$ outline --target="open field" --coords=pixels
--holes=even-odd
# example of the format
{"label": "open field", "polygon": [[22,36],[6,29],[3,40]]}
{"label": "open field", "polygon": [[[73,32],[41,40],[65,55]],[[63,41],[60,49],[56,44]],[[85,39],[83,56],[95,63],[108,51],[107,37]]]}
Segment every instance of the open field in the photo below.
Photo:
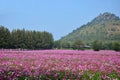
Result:
{"label": "open field", "polygon": [[120,52],[111,51],[107,50],[95,52],[96,51],[88,50],[81,51],[75,50],[44,50],[18,51],[12,50],[14,51],[8,50],[1,51],[3,50],[0,51],[0,80],[120,80]]}

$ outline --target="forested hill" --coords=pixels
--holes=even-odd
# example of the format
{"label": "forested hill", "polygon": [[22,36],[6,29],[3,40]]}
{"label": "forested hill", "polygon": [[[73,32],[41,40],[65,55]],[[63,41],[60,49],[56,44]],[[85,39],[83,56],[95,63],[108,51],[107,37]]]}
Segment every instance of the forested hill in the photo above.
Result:
{"label": "forested hill", "polygon": [[61,38],[60,41],[68,42],[72,42],[76,40],[80,40],[79,39],[84,41],[85,42],[90,42],[95,40],[108,41],[120,41],[120,18],[114,14],[106,12],[102,14],[101,14],[95,18],[90,22],[86,23],[88,24],[83,25],[67,35]]}

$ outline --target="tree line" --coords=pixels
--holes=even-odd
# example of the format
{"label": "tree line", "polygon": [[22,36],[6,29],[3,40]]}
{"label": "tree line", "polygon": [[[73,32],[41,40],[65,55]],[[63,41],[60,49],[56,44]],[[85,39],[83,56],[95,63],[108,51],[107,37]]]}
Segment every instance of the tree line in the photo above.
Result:
{"label": "tree line", "polygon": [[120,42],[105,42],[96,40],[90,43],[85,43],[84,41],[80,40],[78,40],[78,39],[72,42],[67,41],[63,41],[57,40],[59,41],[54,41],[52,34],[48,32],[44,31],[43,32],[37,31],[31,31],[23,29],[22,30],[20,29],[15,29],[11,31],[7,28],[3,27],[5,26],[0,26],[0,49],[27,49],[54,49],[52,48],[57,49],[72,49],[81,50],[88,49],[92,49],[96,51],[103,50],[111,50],[120,51]]}
{"label": "tree line", "polygon": [[111,50],[120,51],[120,42],[114,41],[110,42],[106,42],[98,40],[95,40],[89,43],[85,43],[84,41],[80,40],[76,40],[72,42],[62,41],[55,41],[54,43],[54,47],[58,48],[59,49],[72,49],[79,50],[92,49],[96,51],[103,50]]}
{"label": "tree line", "polygon": [[18,29],[13,30],[11,31],[7,28],[3,26],[0,26],[0,48],[11,49],[19,49],[17,48],[26,49],[49,49],[53,48],[54,42],[54,40],[52,34],[48,32],[44,31],[43,32],[37,31],[31,31],[23,29],[22,30]]}

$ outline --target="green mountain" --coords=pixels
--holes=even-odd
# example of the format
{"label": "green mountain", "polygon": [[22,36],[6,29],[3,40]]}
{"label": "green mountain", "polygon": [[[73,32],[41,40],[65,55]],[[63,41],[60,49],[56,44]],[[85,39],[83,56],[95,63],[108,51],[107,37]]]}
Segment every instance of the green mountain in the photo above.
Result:
{"label": "green mountain", "polygon": [[111,41],[109,42],[114,41],[120,41],[120,18],[114,14],[106,12],[102,14],[101,14],[92,20],[93,21],[86,23],[88,24],[83,25],[75,30],[72,31],[72,32],[65,36],[60,39],[60,41],[68,42],[72,42],[76,40],[83,40],[85,42],[89,42],[87,43],[94,41],[94,40],[98,40],[106,42]]}

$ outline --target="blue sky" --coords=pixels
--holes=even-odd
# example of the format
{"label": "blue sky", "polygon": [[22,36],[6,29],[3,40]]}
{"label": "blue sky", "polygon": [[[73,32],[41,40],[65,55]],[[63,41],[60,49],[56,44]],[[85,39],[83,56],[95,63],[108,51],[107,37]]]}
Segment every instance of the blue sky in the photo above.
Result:
{"label": "blue sky", "polygon": [[53,34],[55,40],[57,40],[71,32],[75,29],[86,23],[90,21],[101,13],[108,12],[110,12],[115,14],[118,16],[120,16],[120,0],[0,0],[0,25],[2,25],[10,29],[10,30],[15,29],[21,29],[25,28],[27,30],[47,31]]}

